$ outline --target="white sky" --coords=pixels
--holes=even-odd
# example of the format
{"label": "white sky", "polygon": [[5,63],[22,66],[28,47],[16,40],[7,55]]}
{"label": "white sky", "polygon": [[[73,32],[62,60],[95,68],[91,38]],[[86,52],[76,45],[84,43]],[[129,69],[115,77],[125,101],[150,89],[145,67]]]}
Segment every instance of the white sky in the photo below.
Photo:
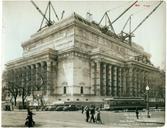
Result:
{"label": "white sky", "polygon": [[[39,28],[42,18],[42,17],[30,1],[6,1],[1,5],[3,5],[2,14],[2,57],[3,67],[4,69],[4,64],[8,61],[22,56],[22,52],[21,43],[29,39],[31,35],[35,33]],[[165,38],[166,32],[165,34],[166,27],[165,29],[166,18],[165,11],[166,13],[165,6],[165,1],[143,24],[134,34],[135,34],[133,41],[140,45],[144,48],[146,52],[150,53],[152,55],[151,60],[154,65],[163,68],[165,67]],[[105,11],[110,9],[112,10],[108,13],[110,17],[111,21],[112,21],[119,15],[129,6],[134,2],[130,1],[119,2],[109,1],[105,2],[99,1],[94,1],[90,2],[82,1],[71,1],[67,2],[63,1],[62,2],[54,1],[52,3],[59,17],[60,17],[62,11],[65,10],[64,18],[72,14],[74,11],[83,17],[86,17],[86,12],[90,11],[93,15],[93,19],[97,22],[99,22]],[[132,14],[134,14],[132,18],[132,29],[140,23],[140,21],[160,2],[156,1],[149,2],[143,1],[138,2],[139,6],[135,6],[131,9],[115,23],[113,25],[117,33],[119,33],[128,18]],[[47,3],[46,1],[40,1],[35,2],[44,13]],[[145,7],[145,5],[150,5],[150,7]]]}

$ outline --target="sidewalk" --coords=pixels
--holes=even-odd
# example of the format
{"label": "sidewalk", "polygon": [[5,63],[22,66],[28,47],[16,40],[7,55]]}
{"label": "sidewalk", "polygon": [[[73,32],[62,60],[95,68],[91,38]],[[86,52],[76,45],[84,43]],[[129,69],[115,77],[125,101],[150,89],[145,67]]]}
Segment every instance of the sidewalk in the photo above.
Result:
{"label": "sidewalk", "polygon": [[[155,116],[155,111],[153,114],[149,114],[152,116],[149,118],[147,116],[147,112],[143,112],[145,113],[141,113],[138,120],[137,118],[136,121],[136,122],[145,123],[151,123],[160,124],[164,125],[165,119],[165,114],[164,117],[160,116],[158,116],[158,114]],[[156,113],[160,113],[161,112],[156,112]]]}

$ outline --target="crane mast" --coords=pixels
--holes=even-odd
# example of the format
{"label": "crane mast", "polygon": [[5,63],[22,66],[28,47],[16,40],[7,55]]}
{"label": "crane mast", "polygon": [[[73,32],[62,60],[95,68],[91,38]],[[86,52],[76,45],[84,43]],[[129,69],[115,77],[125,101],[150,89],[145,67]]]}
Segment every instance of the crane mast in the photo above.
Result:
{"label": "crane mast", "polygon": [[[53,25],[54,21],[50,18],[52,18],[51,15],[51,8],[52,10],[55,15],[55,16],[59,22],[59,17],[58,17],[54,8],[51,2],[49,1],[46,8],[45,13],[42,12],[33,0],[31,0],[31,2],[42,16],[43,16],[43,18],[41,22],[41,24],[39,30],[40,31],[43,27],[42,28],[44,20],[46,20],[46,25],[44,27]],[[64,10],[63,10],[61,18],[62,19],[65,12]],[[49,14],[48,19],[46,16],[48,11]]]}
{"label": "crane mast", "polygon": [[35,3],[33,0],[31,0],[31,2],[39,12],[47,22],[49,25],[50,23],[50,22],[46,17],[44,13],[43,15],[43,13]]}
{"label": "crane mast", "polygon": [[[124,11],[113,21],[111,23],[110,17],[109,19],[108,12],[111,10],[106,11],[100,21],[99,24],[99,26],[104,18],[107,19],[112,32],[115,34],[115,32],[112,24],[114,23],[121,17],[131,8],[138,2],[136,1],[132,4]],[[107,27],[109,26],[105,25],[103,31],[105,32],[109,30],[107,30],[108,28]]]}
{"label": "crane mast", "polygon": [[113,21],[110,23],[113,24],[114,23],[123,15],[131,8],[139,1],[136,1],[123,12]]}
{"label": "crane mast", "polygon": [[163,1],[160,1],[160,3],[147,15],[137,26],[131,33],[134,33],[145,21],[146,19],[147,21],[148,17],[150,17],[154,11],[156,11],[157,8],[161,5]]}
{"label": "crane mast", "polygon": [[[157,8],[161,5],[163,1],[160,1],[160,3],[146,16],[135,28],[135,30],[134,28],[132,32],[131,29],[131,16],[129,17],[124,26],[121,32],[121,40],[123,41],[127,39],[125,38],[129,38],[129,43],[131,46],[132,38],[133,36],[134,38],[134,34],[133,33],[147,20],[153,13],[154,12],[155,12]],[[123,31],[126,26],[129,21],[129,26],[130,30],[129,33],[127,33],[123,32]]]}

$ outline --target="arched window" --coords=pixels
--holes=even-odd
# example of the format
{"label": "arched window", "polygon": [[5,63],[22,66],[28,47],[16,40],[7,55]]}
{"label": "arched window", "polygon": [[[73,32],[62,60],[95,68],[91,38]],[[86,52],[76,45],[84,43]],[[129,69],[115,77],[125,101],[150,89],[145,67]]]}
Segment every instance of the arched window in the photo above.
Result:
{"label": "arched window", "polygon": [[66,94],[66,87],[64,87],[64,94]]}
{"label": "arched window", "polygon": [[80,91],[82,95],[83,93],[83,87],[81,85],[81,90]]}

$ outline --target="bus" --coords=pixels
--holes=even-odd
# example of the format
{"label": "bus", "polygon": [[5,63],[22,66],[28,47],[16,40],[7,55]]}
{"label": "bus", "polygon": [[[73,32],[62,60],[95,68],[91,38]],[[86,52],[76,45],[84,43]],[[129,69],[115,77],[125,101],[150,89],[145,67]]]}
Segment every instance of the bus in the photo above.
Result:
{"label": "bus", "polygon": [[144,99],[142,98],[106,98],[108,99],[104,99],[104,110],[135,110],[137,108],[138,110],[142,110],[142,109],[146,108],[146,104]]}

